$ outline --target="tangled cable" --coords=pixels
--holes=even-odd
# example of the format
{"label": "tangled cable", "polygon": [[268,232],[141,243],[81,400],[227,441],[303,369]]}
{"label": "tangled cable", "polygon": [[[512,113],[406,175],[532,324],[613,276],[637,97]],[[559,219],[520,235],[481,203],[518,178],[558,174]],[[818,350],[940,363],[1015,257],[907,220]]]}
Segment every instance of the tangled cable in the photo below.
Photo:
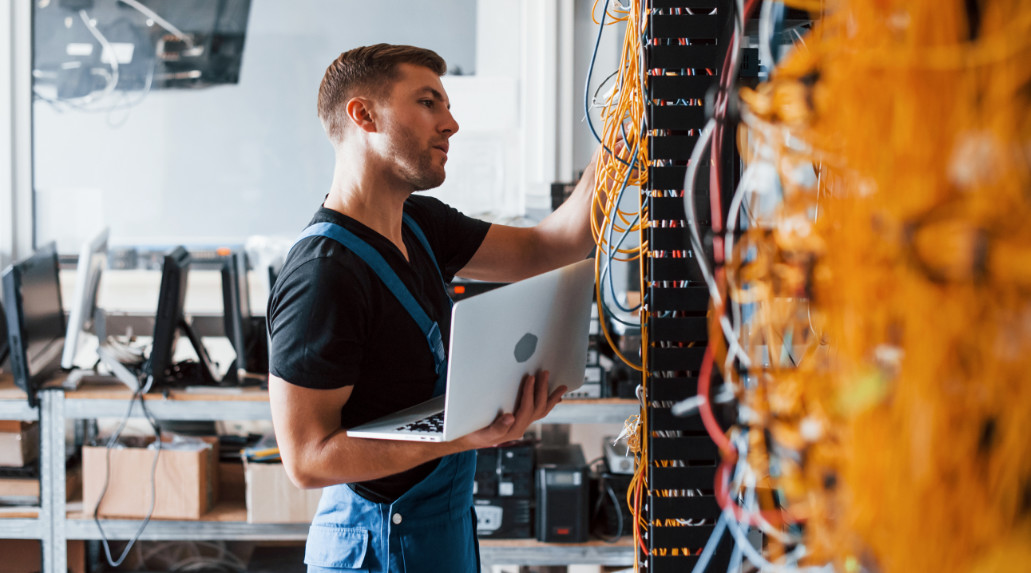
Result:
{"label": "tangled cable", "polygon": [[770,533],[765,559],[802,566],[833,562],[840,571],[1016,571],[1031,567],[1031,384],[1025,383],[1031,366],[1031,115],[1031,11],[1022,0],[906,0],[818,2],[791,0],[788,5],[822,12],[812,29],[760,87],[740,90],[743,107],[738,146],[746,168],[730,205],[720,267],[708,279],[721,298],[714,297],[708,362],[739,401],[739,418],[731,429],[710,428],[726,453],[716,489],[725,506],[725,527],[748,522]]}

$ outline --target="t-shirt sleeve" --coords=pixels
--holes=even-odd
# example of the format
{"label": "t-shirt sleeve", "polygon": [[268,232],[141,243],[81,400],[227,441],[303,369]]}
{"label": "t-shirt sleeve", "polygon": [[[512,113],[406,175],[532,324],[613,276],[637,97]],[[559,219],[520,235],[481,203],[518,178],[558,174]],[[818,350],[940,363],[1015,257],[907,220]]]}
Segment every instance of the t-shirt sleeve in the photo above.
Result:
{"label": "t-shirt sleeve", "polygon": [[360,379],[363,350],[362,341],[367,340],[368,316],[367,292],[357,277],[340,263],[325,257],[319,257],[304,262],[278,278],[269,300],[267,313],[270,338],[269,357],[270,373],[293,384],[314,389],[334,389],[352,385]]}
{"label": "t-shirt sleeve", "polygon": [[435,198],[426,196],[416,196],[409,206],[410,214],[424,230],[431,245],[438,263],[442,268],[442,273],[446,282],[452,281],[456,273],[465,267],[480,246],[490,227],[491,223],[470,217]]}

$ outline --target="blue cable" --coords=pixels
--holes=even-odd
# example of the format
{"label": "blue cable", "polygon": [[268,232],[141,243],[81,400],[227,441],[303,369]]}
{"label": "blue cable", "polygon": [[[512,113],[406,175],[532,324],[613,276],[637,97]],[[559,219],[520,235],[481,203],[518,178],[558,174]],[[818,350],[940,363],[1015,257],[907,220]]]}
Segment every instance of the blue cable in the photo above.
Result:
{"label": "blue cable", "polygon": [[[591,119],[590,110],[590,85],[604,27],[607,14],[607,10],[610,0],[606,0],[604,5],[594,48],[592,54],[585,84],[584,95],[584,103],[585,119],[592,134],[598,143],[602,143],[602,139],[596,130]],[[628,162],[622,159],[606,146],[602,145],[604,151],[625,165],[629,165]]]}
{"label": "blue cable", "polygon": [[726,521],[727,517],[722,513],[701,554],[691,573],[704,573],[706,568],[712,557],[727,525]]}
{"label": "blue cable", "polygon": [[[590,116],[590,84],[602,35],[604,28],[609,0],[606,0],[603,9],[595,44],[591,58],[586,80],[584,94],[584,105],[586,121],[593,135],[598,143],[602,142],[601,138],[597,133]],[[605,150],[611,153],[608,149]]]}

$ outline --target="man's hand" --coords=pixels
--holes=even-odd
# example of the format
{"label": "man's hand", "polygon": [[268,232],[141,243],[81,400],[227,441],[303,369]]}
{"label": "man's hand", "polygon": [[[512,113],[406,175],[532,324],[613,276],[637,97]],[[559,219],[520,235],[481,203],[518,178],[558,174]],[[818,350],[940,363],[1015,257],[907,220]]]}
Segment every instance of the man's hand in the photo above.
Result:
{"label": "man's hand", "polygon": [[545,371],[536,376],[530,375],[525,376],[521,385],[517,406],[514,413],[502,413],[488,426],[455,441],[464,449],[479,449],[522,438],[530,424],[545,417],[561,399],[567,389],[564,385],[557,388],[548,396],[548,387],[549,373]]}

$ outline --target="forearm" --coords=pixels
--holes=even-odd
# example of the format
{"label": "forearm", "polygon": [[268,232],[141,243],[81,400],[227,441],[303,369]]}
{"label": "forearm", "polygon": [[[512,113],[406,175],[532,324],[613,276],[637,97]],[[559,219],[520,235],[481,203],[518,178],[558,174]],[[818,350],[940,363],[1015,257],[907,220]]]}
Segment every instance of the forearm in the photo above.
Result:
{"label": "forearm", "polygon": [[368,439],[347,437],[345,430],[339,430],[321,440],[299,445],[291,452],[282,452],[285,465],[294,482],[304,488],[315,488],[344,483],[351,483],[372,480],[399,473],[435,459],[467,449],[461,442],[451,442],[439,443]]}
{"label": "forearm", "polygon": [[[530,424],[544,417],[561,398],[567,387],[561,385],[549,395],[548,372],[537,376],[524,376],[516,412],[501,414],[488,426],[450,442],[436,443],[365,439],[348,437],[345,430],[338,427],[330,429],[329,416],[322,419],[296,415],[302,408],[288,408],[290,393],[306,393],[310,390],[290,389],[289,383],[270,376],[270,396],[286,398],[273,401],[273,420],[283,462],[290,479],[299,487],[312,488],[371,480],[395,474],[450,454],[492,446],[522,437]],[[332,412],[335,405],[331,405],[325,412]]]}

